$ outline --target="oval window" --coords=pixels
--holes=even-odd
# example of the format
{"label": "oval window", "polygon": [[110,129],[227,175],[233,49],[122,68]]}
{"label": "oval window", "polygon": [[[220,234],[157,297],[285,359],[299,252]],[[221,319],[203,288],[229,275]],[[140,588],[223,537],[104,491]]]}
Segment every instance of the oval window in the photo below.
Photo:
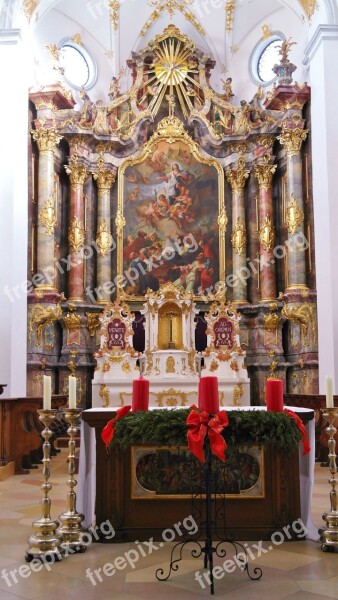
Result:
{"label": "oval window", "polygon": [[64,78],[69,85],[77,89],[84,88],[88,89],[95,83],[96,75],[96,69],[94,61],[88,52],[81,46],[71,41],[67,40],[60,45],[60,56],[59,63],[63,71]]}

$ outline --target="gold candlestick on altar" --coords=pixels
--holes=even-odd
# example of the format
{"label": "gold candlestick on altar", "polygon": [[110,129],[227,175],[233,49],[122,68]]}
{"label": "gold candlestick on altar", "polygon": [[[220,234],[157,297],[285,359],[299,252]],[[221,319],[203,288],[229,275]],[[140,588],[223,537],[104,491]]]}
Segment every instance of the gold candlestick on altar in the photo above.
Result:
{"label": "gold candlestick on altar", "polygon": [[35,558],[43,559],[47,561],[46,556],[50,556],[50,563],[63,559],[64,549],[62,546],[63,538],[57,531],[60,522],[50,518],[51,500],[48,495],[53,486],[49,483],[50,473],[50,454],[51,446],[49,440],[53,433],[49,427],[55,418],[56,410],[48,409],[38,410],[39,420],[46,426],[41,435],[44,439],[43,450],[43,470],[44,482],[41,487],[44,495],[41,502],[42,510],[42,515],[40,519],[33,521],[33,526],[36,530],[34,534],[28,538],[29,547],[26,551],[25,558],[27,562],[31,562]]}
{"label": "gold candlestick on altar", "polygon": [[338,548],[338,524],[337,495],[336,486],[338,482],[336,475],[337,471],[335,447],[336,443],[334,437],[337,430],[333,424],[335,419],[338,417],[338,408],[322,408],[323,416],[329,423],[325,430],[328,435],[329,465],[331,476],[329,480],[332,489],[330,491],[330,498],[331,510],[328,512],[323,514],[322,517],[326,523],[326,527],[319,530],[322,551],[335,551],[335,548]]}
{"label": "gold candlestick on altar", "polygon": [[73,551],[82,552],[86,551],[86,546],[83,540],[83,534],[85,531],[81,524],[84,519],[84,515],[77,512],[76,507],[76,492],[73,490],[78,483],[74,477],[75,469],[75,435],[78,429],[76,423],[82,412],[75,408],[67,408],[64,413],[65,420],[69,425],[67,432],[70,438],[68,445],[69,450],[68,461],[68,470],[69,478],[67,482],[70,490],[67,496],[67,500],[68,506],[67,511],[59,515],[60,525],[58,532],[62,535],[65,542]]}

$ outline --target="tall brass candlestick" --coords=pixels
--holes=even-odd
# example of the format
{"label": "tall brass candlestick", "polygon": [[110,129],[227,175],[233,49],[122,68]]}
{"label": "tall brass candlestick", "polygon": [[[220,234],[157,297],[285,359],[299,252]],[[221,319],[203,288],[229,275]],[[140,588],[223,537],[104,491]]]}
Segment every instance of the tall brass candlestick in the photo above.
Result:
{"label": "tall brass candlestick", "polygon": [[322,551],[334,551],[338,546],[338,522],[337,495],[336,486],[338,482],[336,475],[337,471],[335,447],[336,443],[334,437],[337,430],[333,424],[335,419],[338,417],[338,408],[322,408],[323,416],[329,423],[325,430],[328,434],[329,466],[331,476],[329,480],[332,489],[330,491],[330,498],[331,510],[328,512],[323,514],[322,517],[326,523],[326,527],[319,530]]}
{"label": "tall brass candlestick", "polygon": [[82,552],[86,551],[86,546],[83,540],[83,534],[85,531],[81,524],[85,516],[77,512],[76,507],[76,492],[73,490],[78,483],[74,477],[75,469],[75,435],[78,429],[76,423],[82,412],[75,408],[67,408],[64,413],[65,419],[69,426],[67,432],[70,438],[68,445],[69,450],[68,461],[68,470],[69,478],[67,482],[70,490],[67,496],[68,507],[66,512],[59,515],[60,525],[58,532],[62,535],[65,542],[73,551]]}
{"label": "tall brass candlestick", "polygon": [[34,534],[28,538],[29,547],[26,551],[25,557],[26,561],[30,562],[35,558],[45,559],[47,562],[46,556],[50,556],[51,563],[62,559],[65,551],[62,546],[63,538],[57,531],[60,522],[50,518],[51,500],[48,495],[53,486],[49,483],[50,473],[50,454],[51,446],[49,440],[53,433],[49,426],[55,418],[56,410],[48,409],[38,410],[40,421],[46,426],[42,432],[42,436],[45,440],[43,446],[43,470],[44,482],[41,487],[44,495],[41,502],[42,510],[42,515],[40,519],[33,521],[33,526],[36,530]]}

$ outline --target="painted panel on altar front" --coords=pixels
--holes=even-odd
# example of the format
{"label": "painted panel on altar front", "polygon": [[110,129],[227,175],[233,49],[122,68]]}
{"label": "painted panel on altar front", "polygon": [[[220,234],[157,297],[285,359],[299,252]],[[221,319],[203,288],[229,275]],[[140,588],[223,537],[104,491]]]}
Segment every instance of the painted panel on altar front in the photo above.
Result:
{"label": "painted panel on altar front", "polygon": [[[189,498],[193,494],[200,494],[204,483],[204,465],[198,461],[192,453],[186,448],[132,446],[131,493],[132,499],[152,499]],[[226,451],[226,461],[222,462],[215,457],[212,462],[212,493],[221,494],[228,497],[249,498],[265,498],[264,479],[264,457],[262,449],[255,446],[243,446],[238,448],[228,447]]]}
{"label": "painted panel on altar front", "polygon": [[123,215],[123,233],[120,240],[123,249],[120,253],[118,272],[126,277],[124,289],[127,295],[142,297],[148,288],[155,291],[168,282],[172,282],[197,296],[208,290],[212,291],[214,286],[221,278],[224,252],[220,245],[218,218],[223,205],[223,192],[220,188],[220,169],[193,152],[186,141],[178,140],[170,143],[166,140],[159,140],[140,162],[131,160],[128,165],[122,172],[122,182],[120,204],[120,210]]}

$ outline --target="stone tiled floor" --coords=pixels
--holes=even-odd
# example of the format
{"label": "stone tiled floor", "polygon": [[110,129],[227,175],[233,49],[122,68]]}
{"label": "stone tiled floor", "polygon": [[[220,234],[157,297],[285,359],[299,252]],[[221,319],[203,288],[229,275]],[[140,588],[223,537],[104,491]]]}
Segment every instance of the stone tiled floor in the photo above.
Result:
{"label": "stone tiled floor", "polygon": [[[112,600],[141,600],[162,599],[189,600],[208,597],[210,591],[199,561],[191,558],[190,552],[167,582],[157,582],[155,575],[156,568],[167,568],[171,544],[167,544],[139,560],[134,569],[123,567],[111,576],[107,567],[103,573],[102,567],[135,548],[135,544],[91,544],[85,553],[70,556],[48,568],[42,564],[40,572],[33,572],[24,561],[27,539],[32,532],[32,520],[40,516],[40,503],[41,467],[24,476],[16,475],[0,483],[0,600],[38,599],[59,600]],[[285,542],[269,551],[260,553],[252,546],[255,542],[248,542],[248,547],[253,549],[255,559],[250,564],[251,573],[257,567],[262,568],[264,576],[258,581],[252,581],[238,569],[231,573],[224,573],[221,567],[218,571],[219,579],[215,580],[215,596],[233,600],[260,600],[265,598],[303,600],[319,600],[338,597],[338,553],[322,553],[319,542],[305,541]],[[67,488],[65,481],[67,477],[66,450],[52,460],[52,516],[56,516],[66,508],[65,503]],[[322,525],[321,513],[329,508],[328,469],[315,465],[315,486],[313,494],[313,519],[317,527]],[[224,559],[217,559],[216,565],[222,566]],[[87,569],[91,569],[91,580],[86,575]],[[199,571],[201,584],[197,581],[196,571]],[[264,542],[264,548],[269,549],[269,542]]]}

